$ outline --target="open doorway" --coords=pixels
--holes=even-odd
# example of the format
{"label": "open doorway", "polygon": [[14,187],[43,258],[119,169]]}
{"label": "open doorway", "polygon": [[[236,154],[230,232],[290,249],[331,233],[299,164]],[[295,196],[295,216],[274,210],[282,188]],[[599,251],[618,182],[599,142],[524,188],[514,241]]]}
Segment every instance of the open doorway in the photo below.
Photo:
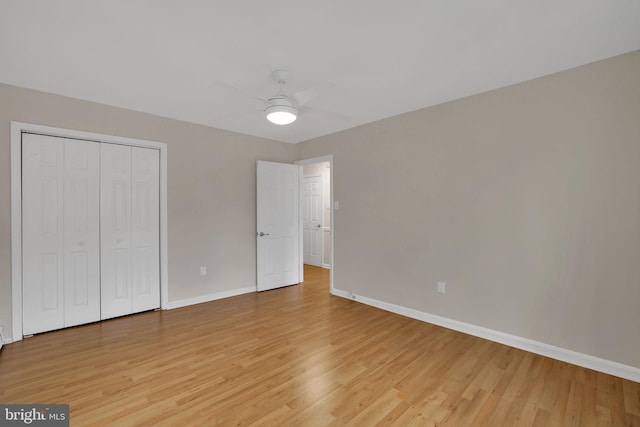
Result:
{"label": "open doorway", "polygon": [[331,227],[330,186],[330,162],[303,165],[303,181],[301,193],[303,236],[303,264],[326,268],[330,268],[330,254],[331,240],[330,231]]}
{"label": "open doorway", "polygon": [[301,241],[301,257],[306,271],[319,268],[329,270],[330,292],[333,292],[333,243],[334,239],[333,214],[333,183],[332,156],[328,155],[299,161],[295,163],[303,168],[300,181],[300,195],[302,232]]}

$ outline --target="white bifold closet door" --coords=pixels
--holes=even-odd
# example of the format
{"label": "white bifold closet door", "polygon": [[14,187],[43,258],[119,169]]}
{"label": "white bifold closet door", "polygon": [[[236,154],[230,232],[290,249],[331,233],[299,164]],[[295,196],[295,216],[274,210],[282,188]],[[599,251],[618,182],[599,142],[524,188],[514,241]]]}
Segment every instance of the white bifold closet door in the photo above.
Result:
{"label": "white bifold closet door", "polygon": [[101,318],[106,319],[160,307],[159,272],[159,150],[111,144],[101,144],[101,190],[100,194],[101,248]]}
{"label": "white bifold closet door", "polygon": [[99,173],[100,143],[29,134],[24,134],[22,141],[22,170],[23,294],[23,334],[27,335],[100,320],[99,186]]}
{"label": "white bifold closet door", "polygon": [[152,309],[160,307],[159,246],[159,150],[31,134],[22,134],[22,151],[23,335],[29,335]]}

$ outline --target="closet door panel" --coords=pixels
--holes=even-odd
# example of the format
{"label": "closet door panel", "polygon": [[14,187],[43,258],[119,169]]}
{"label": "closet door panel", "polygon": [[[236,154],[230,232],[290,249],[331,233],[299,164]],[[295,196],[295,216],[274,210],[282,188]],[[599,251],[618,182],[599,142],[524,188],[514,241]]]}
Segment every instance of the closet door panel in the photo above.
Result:
{"label": "closet door panel", "polygon": [[137,312],[154,309],[160,307],[159,258],[159,150],[133,147],[132,152],[132,273],[133,312]]}
{"label": "closet door panel", "polygon": [[64,147],[62,139],[40,135],[22,134],[22,174],[23,292],[23,335],[27,335],[62,328],[64,324],[63,277],[63,162]]}
{"label": "closet door panel", "polygon": [[112,144],[101,144],[100,221],[101,247],[101,318],[106,319],[132,313],[131,254],[131,147]]}
{"label": "closet door panel", "polygon": [[100,143],[66,139],[64,144],[64,277],[65,327],[88,323],[100,320],[100,256],[99,237]]}

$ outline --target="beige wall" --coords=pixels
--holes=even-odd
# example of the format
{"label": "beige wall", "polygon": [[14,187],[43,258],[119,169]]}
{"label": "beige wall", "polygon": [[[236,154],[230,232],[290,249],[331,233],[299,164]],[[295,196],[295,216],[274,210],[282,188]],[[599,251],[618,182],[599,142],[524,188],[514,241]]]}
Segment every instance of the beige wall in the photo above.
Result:
{"label": "beige wall", "polygon": [[[353,293],[577,351],[640,368],[640,51],[635,52],[539,79],[414,112],[302,143],[300,159],[333,153],[334,199],[341,203],[335,214],[335,288]],[[447,295],[436,294],[436,281],[447,282]]]}
{"label": "beige wall", "polygon": [[[295,161],[296,146],[290,144],[253,137],[70,98],[0,84],[0,325],[4,326],[5,335],[11,336],[10,180],[10,121],[19,121],[63,128],[165,142],[168,149],[169,302],[255,285],[255,160]],[[208,266],[208,275],[203,277],[199,275],[199,266]]]}

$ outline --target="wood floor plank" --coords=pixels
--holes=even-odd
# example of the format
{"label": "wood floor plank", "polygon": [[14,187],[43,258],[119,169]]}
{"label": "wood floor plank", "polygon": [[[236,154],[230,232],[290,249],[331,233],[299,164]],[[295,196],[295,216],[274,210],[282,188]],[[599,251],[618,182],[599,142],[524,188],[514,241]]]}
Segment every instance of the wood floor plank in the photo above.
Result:
{"label": "wood floor plank", "polygon": [[640,416],[640,389],[637,384],[627,380],[622,381],[624,400],[624,404],[625,412],[638,416]]}
{"label": "wood floor plank", "polygon": [[4,346],[0,354],[0,403],[69,403],[72,426],[178,426],[337,426],[341,425],[418,426],[440,425],[467,426],[533,425],[538,426],[640,426],[640,384],[635,383],[404,317],[328,294],[328,270],[306,266],[304,284],[166,311],[150,312],[43,334]]}

